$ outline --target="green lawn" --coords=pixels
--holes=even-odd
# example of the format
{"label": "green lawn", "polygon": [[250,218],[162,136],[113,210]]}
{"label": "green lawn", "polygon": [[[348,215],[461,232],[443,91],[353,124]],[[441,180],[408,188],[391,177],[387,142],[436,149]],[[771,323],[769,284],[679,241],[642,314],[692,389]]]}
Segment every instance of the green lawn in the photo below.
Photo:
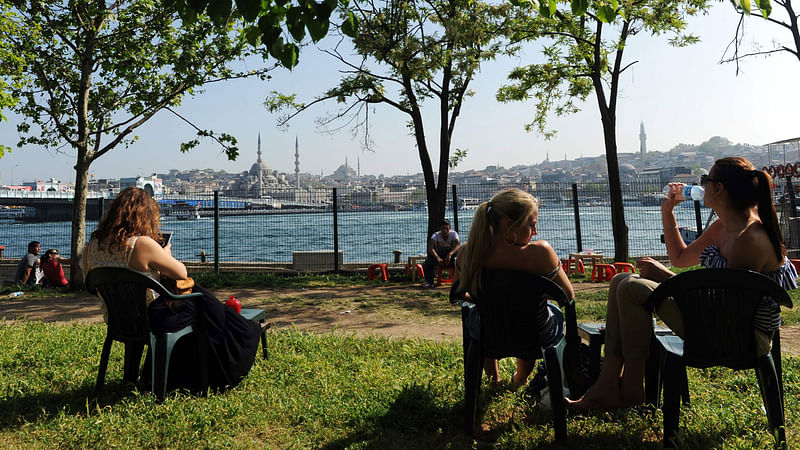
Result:
{"label": "green lawn", "polygon": [[[122,345],[114,344],[104,394],[96,400],[92,394],[105,327],[101,325],[55,325],[33,322],[0,325],[0,447],[33,448],[77,447],[246,448],[470,448],[473,443],[462,434],[462,364],[459,342],[436,343],[420,340],[391,340],[383,338],[359,338],[349,335],[312,335],[290,330],[270,333],[270,361],[259,357],[249,376],[235,390],[202,398],[174,392],[160,405],[148,394],[141,394],[120,384]],[[686,448],[769,448],[771,441],[753,373],[713,369],[689,371],[692,406],[683,410],[681,428]],[[496,440],[501,448],[525,448],[553,444],[550,416],[521,392],[484,387],[482,393],[483,439]],[[567,448],[661,448],[661,417],[636,410],[610,414],[569,414]],[[789,443],[800,443],[798,398],[800,394],[800,359],[785,358],[784,369]],[[583,319],[596,314],[600,300],[579,303]],[[502,362],[507,379],[513,369],[511,360]]]}

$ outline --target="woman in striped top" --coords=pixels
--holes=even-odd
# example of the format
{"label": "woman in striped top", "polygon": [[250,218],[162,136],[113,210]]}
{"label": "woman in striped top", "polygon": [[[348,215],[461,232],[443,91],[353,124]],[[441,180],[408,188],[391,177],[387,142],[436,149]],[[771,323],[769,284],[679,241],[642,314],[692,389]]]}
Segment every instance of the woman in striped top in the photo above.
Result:
{"label": "woman in striped top", "polygon": [[[771,177],[744,158],[730,157],[717,160],[708,175],[701,176],[701,184],[705,189],[704,204],[713,209],[719,218],[709,226],[701,236],[687,246],[681,238],[673,211],[680,202],[676,196],[680,185],[674,183],[668,198],[662,201],[662,221],[667,252],[673,267],[687,267],[699,264],[709,268],[741,268],[763,273],[787,289],[796,288],[797,273],[787,257],[771,194]],[[567,404],[575,408],[608,410],[638,405],[644,402],[643,378],[645,362],[648,356],[652,314],[643,306],[649,295],[661,282],[675,274],[651,257],[638,261],[639,275],[624,273],[614,277],[610,284],[607,310],[604,364],[597,381],[581,399]],[[772,334],[780,325],[779,306],[767,297],[757,308],[754,330],[759,356],[769,352]],[[683,323],[677,307],[673,301],[665,301],[655,313],[679,336],[683,337]]]}

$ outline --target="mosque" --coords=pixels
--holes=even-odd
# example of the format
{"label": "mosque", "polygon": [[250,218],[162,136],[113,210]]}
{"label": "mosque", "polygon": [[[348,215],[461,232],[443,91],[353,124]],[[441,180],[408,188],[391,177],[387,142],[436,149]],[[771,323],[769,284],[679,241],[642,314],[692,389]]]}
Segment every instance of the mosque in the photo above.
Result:
{"label": "mosque", "polygon": [[268,195],[275,191],[282,191],[292,188],[286,179],[286,175],[280,173],[276,170],[270,168],[262,159],[261,138],[259,133],[258,139],[257,160],[248,171],[242,172],[234,181],[231,187],[233,191],[242,196],[259,198]]}

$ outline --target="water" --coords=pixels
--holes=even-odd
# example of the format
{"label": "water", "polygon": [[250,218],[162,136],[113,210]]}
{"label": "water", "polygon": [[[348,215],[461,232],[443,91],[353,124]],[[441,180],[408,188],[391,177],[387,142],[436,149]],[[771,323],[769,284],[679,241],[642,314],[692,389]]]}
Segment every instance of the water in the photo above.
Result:
{"label": "water", "polygon": [[[299,213],[220,217],[220,261],[292,262],[292,251],[333,250],[333,217],[331,213]],[[408,256],[426,253],[426,211],[370,211],[340,213],[338,217],[339,227],[339,246],[345,262],[391,262],[394,250],[402,250],[404,259]],[[23,223],[3,219],[0,223],[0,245],[5,245],[5,258],[18,258],[25,254],[29,240],[40,240],[43,249],[56,248],[68,258],[71,227],[69,222]],[[214,218],[206,217],[196,220],[178,220],[168,217],[162,219],[162,230],[173,232],[172,243],[173,255],[182,260],[198,260],[201,250],[213,256]],[[661,215],[659,206],[626,206],[626,222],[629,228],[629,252],[631,257],[667,254],[661,241]],[[577,249],[573,207],[550,206],[540,210],[538,239],[546,239],[562,259]],[[583,250],[600,251],[607,255],[614,255],[609,206],[581,206],[580,211]],[[461,210],[459,214],[459,226],[462,242],[466,241],[475,210]],[[675,209],[679,225],[695,228],[694,209],[679,207]],[[87,236],[96,227],[97,221],[88,221]],[[702,217],[704,222],[710,210],[703,207]],[[448,211],[448,218],[452,220],[452,213]]]}

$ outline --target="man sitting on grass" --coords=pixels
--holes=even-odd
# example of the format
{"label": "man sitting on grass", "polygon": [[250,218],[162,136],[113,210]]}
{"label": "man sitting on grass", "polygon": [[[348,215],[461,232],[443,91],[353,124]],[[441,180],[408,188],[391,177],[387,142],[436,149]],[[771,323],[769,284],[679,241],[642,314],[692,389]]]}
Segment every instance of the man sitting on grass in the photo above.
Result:
{"label": "man sitting on grass", "polygon": [[434,274],[438,267],[454,267],[456,254],[461,245],[457,231],[451,231],[449,220],[443,219],[440,223],[440,230],[434,233],[428,242],[427,251],[427,257],[424,266],[425,282],[422,287],[429,288],[434,287]]}

